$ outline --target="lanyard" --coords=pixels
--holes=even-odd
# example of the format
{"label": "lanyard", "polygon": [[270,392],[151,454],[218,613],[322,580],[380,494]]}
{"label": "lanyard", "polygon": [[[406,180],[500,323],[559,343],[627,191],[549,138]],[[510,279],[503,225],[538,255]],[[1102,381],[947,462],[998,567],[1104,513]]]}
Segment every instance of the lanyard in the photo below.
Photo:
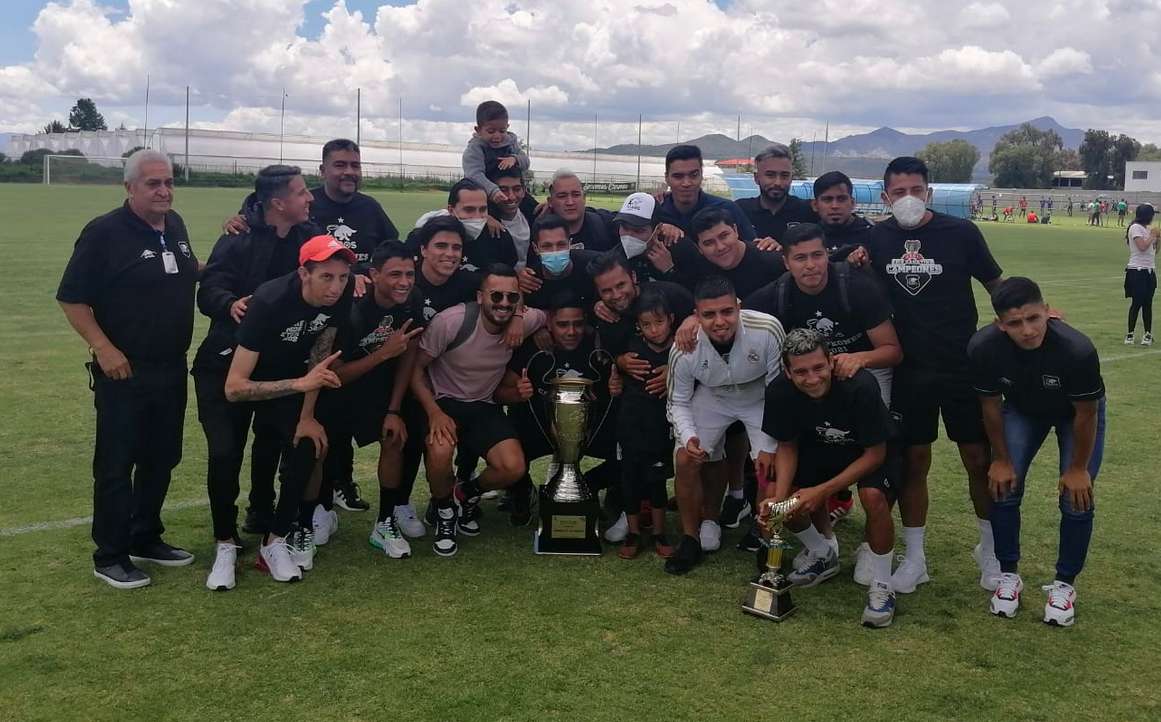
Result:
{"label": "lanyard", "polygon": [[159,239],[161,247],[163,252],[168,252],[168,250],[164,234],[164,231],[159,231]]}

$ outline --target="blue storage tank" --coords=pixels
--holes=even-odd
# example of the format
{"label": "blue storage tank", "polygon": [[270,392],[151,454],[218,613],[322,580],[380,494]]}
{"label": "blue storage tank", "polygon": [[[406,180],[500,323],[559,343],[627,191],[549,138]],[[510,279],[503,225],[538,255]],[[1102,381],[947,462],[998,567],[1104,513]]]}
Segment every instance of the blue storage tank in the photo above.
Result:
{"label": "blue storage tank", "polygon": [[[931,183],[930,187],[932,191],[932,199],[929,207],[938,212],[961,218],[971,218],[972,199],[978,199],[978,191],[986,186],[978,184],[957,184]],[[857,208],[862,213],[883,213],[884,207],[881,198],[883,184],[881,180],[851,179]],[[751,175],[727,175],[723,176],[729,188],[732,200],[755,197],[759,194],[758,186]],[[813,179],[792,181],[791,194],[799,198],[808,200],[813,198]]]}

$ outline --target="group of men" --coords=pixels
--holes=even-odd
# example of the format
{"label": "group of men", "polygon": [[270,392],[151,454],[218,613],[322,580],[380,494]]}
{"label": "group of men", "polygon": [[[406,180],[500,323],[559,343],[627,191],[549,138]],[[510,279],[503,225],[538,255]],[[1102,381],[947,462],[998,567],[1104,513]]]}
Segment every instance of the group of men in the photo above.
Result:
{"label": "group of men", "polygon": [[[592,379],[596,403],[588,454],[604,462],[587,472],[594,488],[605,489],[606,539],[619,540],[656,517],[623,501],[616,417],[624,378],[665,404],[664,439],[670,435],[680,540],[656,546],[667,572],[684,575],[721,546],[722,527],[751,526],[738,548],[756,551],[769,504],[798,495],[798,511],[787,524],[803,545],[789,577],[808,587],[837,575],[840,555],[831,524],[851,509],[853,487],[866,513],[866,540],[857,551],[854,578],[869,588],[862,623],[890,625],[897,597],[930,580],[925,550],[931,453],[941,414],[949,437],[958,445],[980,533],[973,553],[994,613],[1010,617],[1019,605],[1019,502],[1028,465],[1051,426],[1062,436],[1061,553],[1044,620],[1072,624],[1075,587],[1092,528],[1092,488],[1103,446],[1103,388],[1092,343],[1050,314],[1033,282],[1005,279],[975,225],[928,210],[927,168],[917,158],[896,158],[885,169],[883,199],[892,217],[873,225],[856,214],[851,179],[834,171],[817,178],[810,202],[790,195],[793,162],[786,146],[773,145],[754,158],[759,195],[736,203],[702,191],[702,153],[694,146],[675,146],[666,157],[666,193],[630,195],[617,213],[588,207],[582,182],[567,170],[555,174],[544,205],[528,196],[518,163],[499,170],[489,187],[465,178],[403,238],[376,200],[360,192],[359,146],[337,139],[322,148],[321,187],[309,189],[298,167],[268,166],[202,265],[173,204],[173,169],[165,155],[142,149],[125,163],[126,204],[88,224],[79,237],[56,298],[92,352],[90,371],[97,416],[93,530],[95,575],[118,589],[145,586],[151,578],[136,564],[189,565],[193,555],[162,540],[161,505],[181,453],[187,366],[195,305],[211,322],[190,369],[208,450],[207,486],[216,551],[206,587],[225,591],[237,582],[239,478],[250,436],[250,494],[242,531],[261,535],[256,565],[278,582],[300,580],[339,526],[335,508],[369,510],[352,475],[354,446],[378,445],[378,510],[368,540],[391,559],[411,556],[411,540],[431,534],[433,552],[446,557],[482,531],[480,504],[487,492],[502,492],[512,525],[528,524],[534,498],[529,462],[552,452],[546,429],[545,391],[556,376]],[[644,352],[637,315],[644,294],[660,298],[675,320],[669,357]],[[991,292],[998,322],[978,332],[972,278]],[[410,499],[421,461],[431,491],[427,510],[418,514]],[[901,517],[904,558],[893,570],[895,504]]]}

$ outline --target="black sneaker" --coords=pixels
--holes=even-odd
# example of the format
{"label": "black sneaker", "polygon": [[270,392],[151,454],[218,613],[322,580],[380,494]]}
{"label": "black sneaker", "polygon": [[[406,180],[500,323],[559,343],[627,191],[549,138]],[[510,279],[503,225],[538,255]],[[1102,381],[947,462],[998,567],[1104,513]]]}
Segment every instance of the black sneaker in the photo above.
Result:
{"label": "black sneaker", "polygon": [[169,545],[162,541],[158,541],[154,543],[133,549],[130,554],[130,560],[137,563],[144,562],[149,562],[164,566],[183,566],[193,563],[195,557],[186,550]]}
{"label": "black sneaker", "polygon": [[523,527],[528,525],[532,518],[532,499],[535,492],[530,487],[523,490],[514,487],[510,492],[511,503],[509,513],[509,520],[512,527]]}
{"label": "black sneaker", "polygon": [[118,589],[133,589],[148,586],[151,582],[151,578],[140,569],[130,562],[116,564],[95,568],[93,573],[95,577]]}
{"label": "black sneaker", "polygon": [[437,515],[436,508],[431,500],[429,498],[423,517],[423,522],[428,526],[434,527],[437,522]]}
{"label": "black sneaker", "polygon": [[676,551],[673,556],[666,560],[664,569],[668,574],[682,575],[687,573],[700,563],[702,555],[702,550],[698,539],[684,534],[681,539]]}
{"label": "black sneaker", "polygon": [[458,507],[458,530],[467,536],[475,536],[480,534],[480,525],[479,521],[481,514],[479,507],[480,498],[476,497],[472,499],[465,499],[461,501],[457,501]]}
{"label": "black sneaker", "polygon": [[748,552],[757,552],[762,546],[757,532],[755,522],[751,520],[750,525],[745,535],[739,541],[736,546],[739,551]]}
{"label": "black sneaker", "polygon": [[333,492],[333,500],[336,505],[347,511],[367,511],[371,505],[360,497],[359,488],[358,484],[353,481],[337,484],[336,485]]}
{"label": "black sneaker", "polygon": [[750,515],[751,509],[749,502],[743,498],[739,499],[727,495],[721,510],[720,521],[720,525],[725,528],[732,529],[738,528]]}
{"label": "black sneaker", "polygon": [[455,507],[447,507],[438,510],[434,531],[433,549],[436,554],[442,556],[452,556],[457,552],[458,548],[456,537],[457,525]]}
{"label": "black sneaker", "polygon": [[245,518],[242,528],[243,533],[251,534],[264,535],[269,532],[271,524],[274,514],[272,509],[262,510],[252,509],[248,509]]}

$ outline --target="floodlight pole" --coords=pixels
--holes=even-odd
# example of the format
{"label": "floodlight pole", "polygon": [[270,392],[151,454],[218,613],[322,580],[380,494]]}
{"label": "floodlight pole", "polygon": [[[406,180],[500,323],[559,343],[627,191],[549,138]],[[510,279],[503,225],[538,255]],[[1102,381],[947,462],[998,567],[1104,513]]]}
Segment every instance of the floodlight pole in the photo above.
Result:
{"label": "floodlight pole", "polygon": [[145,96],[145,116],[143,134],[143,140],[142,145],[147,148],[149,147],[148,124],[150,89],[150,77],[147,73],[147,82]]}
{"label": "floodlight pole", "polygon": [[643,114],[639,114],[638,140],[637,163],[637,173],[635,190],[640,190],[641,176],[641,152],[642,136]]}
{"label": "floodlight pole", "polygon": [[183,173],[185,182],[188,184],[189,180],[189,107],[190,103],[189,92],[189,87],[187,84],[186,89],[185,116],[184,143],[184,160]]}
{"label": "floodlight pole", "polygon": [[398,101],[399,115],[398,145],[400,172],[400,188],[404,188],[404,174],[403,151],[403,99],[401,96]]}
{"label": "floodlight pole", "polygon": [[284,144],[284,130],[285,108],[285,102],[287,95],[285,92],[285,88],[283,88],[281,103],[280,120],[280,133],[279,142],[280,150],[279,163],[282,164],[284,159],[283,142]]}
{"label": "floodlight pole", "polygon": [[597,166],[597,114],[594,112],[593,139],[593,169],[591,182],[596,182]]}
{"label": "floodlight pole", "polygon": [[356,144],[359,145],[361,138],[361,88],[357,88],[356,115]]}
{"label": "floodlight pole", "polygon": [[526,120],[525,147],[525,152],[531,152],[530,130],[531,108],[531,100],[527,99]]}

